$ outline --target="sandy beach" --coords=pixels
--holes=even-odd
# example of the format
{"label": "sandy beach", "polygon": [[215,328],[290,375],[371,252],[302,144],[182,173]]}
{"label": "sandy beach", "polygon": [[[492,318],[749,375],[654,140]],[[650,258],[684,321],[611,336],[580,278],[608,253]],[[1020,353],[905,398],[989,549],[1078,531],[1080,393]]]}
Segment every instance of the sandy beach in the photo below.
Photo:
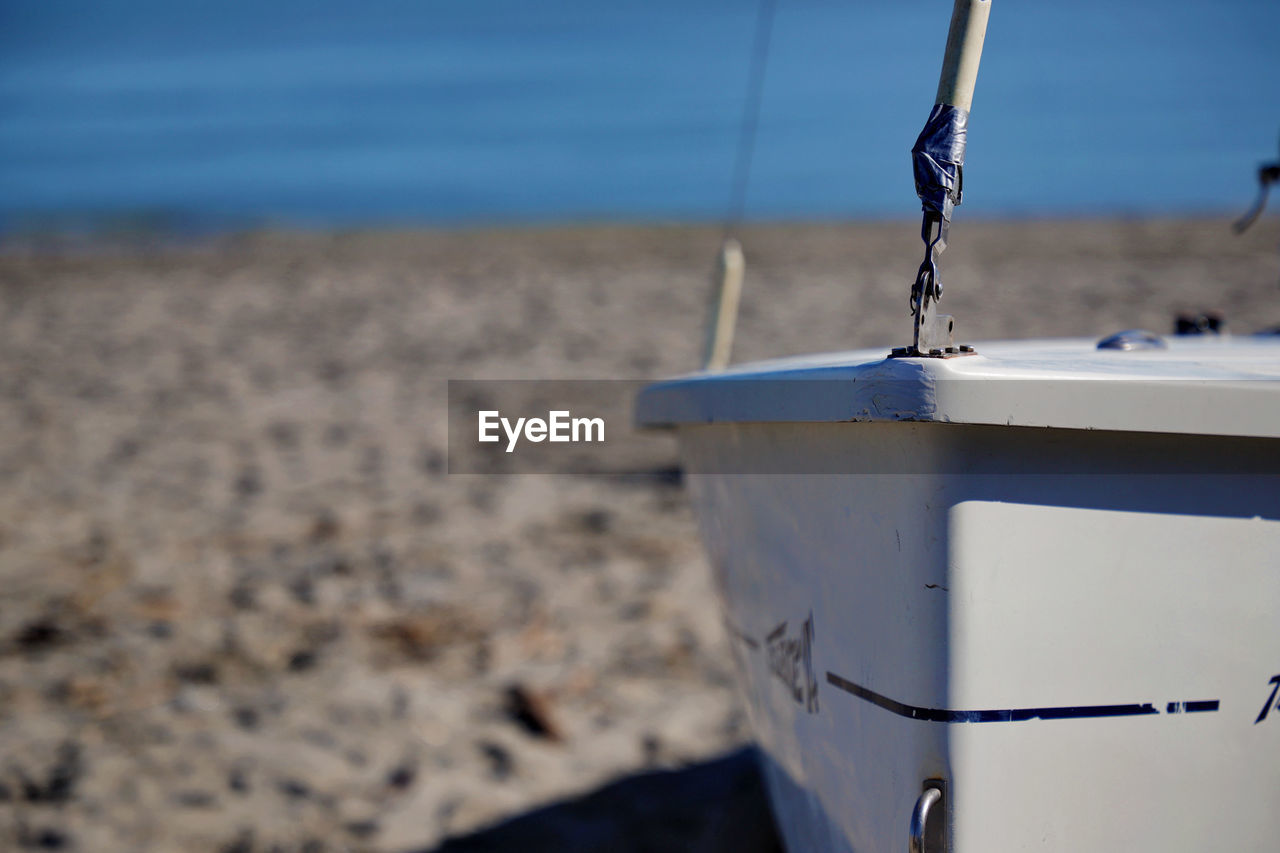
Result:
{"label": "sandy beach", "polygon": [[[769,850],[773,842],[747,752],[750,734],[692,516],[678,480],[674,445],[649,476],[462,476],[446,472],[445,390],[448,379],[653,378],[696,368],[717,228],[602,226],[546,229],[238,234],[191,241],[19,239],[0,246],[0,848],[98,851],[545,850]],[[1218,312],[1237,335],[1280,325],[1280,220],[1268,218],[1238,238],[1225,220],[957,222],[941,265],[958,341],[1104,334],[1135,327],[1168,333],[1177,312]],[[908,343],[908,291],[921,255],[916,223],[753,226],[742,234],[748,268],[734,360]]]}

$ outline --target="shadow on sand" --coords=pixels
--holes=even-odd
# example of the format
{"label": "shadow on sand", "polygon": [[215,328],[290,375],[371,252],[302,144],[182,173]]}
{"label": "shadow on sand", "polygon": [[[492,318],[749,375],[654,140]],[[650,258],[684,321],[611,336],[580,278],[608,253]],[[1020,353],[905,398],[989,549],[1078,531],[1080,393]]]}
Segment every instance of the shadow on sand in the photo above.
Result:
{"label": "shadow on sand", "polygon": [[523,851],[527,853],[549,853],[553,851],[606,851],[613,853],[656,853],[660,851],[687,851],[697,853],[782,853],[754,750],[746,748],[713,760],[676,770],[648,772],[624,778],[578,798],[549,805],[475,833],[448,840],[433,853],[481,853],[485,851]]}

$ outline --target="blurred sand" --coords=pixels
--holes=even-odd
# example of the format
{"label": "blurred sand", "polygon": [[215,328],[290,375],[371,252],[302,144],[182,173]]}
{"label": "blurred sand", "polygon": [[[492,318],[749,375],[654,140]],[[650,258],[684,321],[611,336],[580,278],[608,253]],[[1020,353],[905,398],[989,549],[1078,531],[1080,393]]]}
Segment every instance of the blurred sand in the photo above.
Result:
{"label": "blurred sand", "polygon": [[[672,478],[462,477],[445,473],[444,381],[451,378],[639,378],[689,370],[698,358],[707,279],[720,237],[712,228],[606,228],[312,235],[255,232],[186,246],[9,244],[0,257],[0,845],[89,850],[428,850],[447,838],[525,814],[492,843],[511,845],[551,801],[583,796],[620,777],[712,760],[749,740],[692,517]],[[1136,326],[1167,332],[1176,310],[1220,310],[1236,333],[1280,323],[1280,227],[1270,218],[1239,239],[1221,222],[957,223],[941,267],[960,342],[1044,335],[1099,335]],[[915,225],[906,223],[750,228],[737,359],[907,342],[907,292],[920,256]],[[645,842],[641,809],[620,820],[632,849],[702,845],[710,820],[665,826]],[[620,807],[613,788],[578,802],[599,839]],[[677,776],[638,776],[637,788],[713,784]]]}

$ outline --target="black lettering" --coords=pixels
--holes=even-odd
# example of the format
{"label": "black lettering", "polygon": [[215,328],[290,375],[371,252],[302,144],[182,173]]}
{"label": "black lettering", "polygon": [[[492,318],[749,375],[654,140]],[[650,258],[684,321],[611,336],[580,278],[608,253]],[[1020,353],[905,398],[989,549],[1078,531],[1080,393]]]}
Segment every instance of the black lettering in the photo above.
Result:
{"label": "black lettering", "polygon": [[1273,686],[1270,694],[1260,713],[1254,722],[1255,725],[1261,722],[1267,717],[1270,710],[1276,704],[1277,694],[1280,690],[1280,674],[1272,677],[1269,682]]}

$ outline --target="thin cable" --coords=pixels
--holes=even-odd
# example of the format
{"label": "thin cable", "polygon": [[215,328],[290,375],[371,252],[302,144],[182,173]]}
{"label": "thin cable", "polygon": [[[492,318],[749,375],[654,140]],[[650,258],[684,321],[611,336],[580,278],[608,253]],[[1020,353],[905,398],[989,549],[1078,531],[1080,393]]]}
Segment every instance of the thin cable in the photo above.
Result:
{"label": "thin cable", "polygon": [[732,235],[740,225],[745,215],[746,192],[753,158],[763,91],[763,85],[769,50],[776,0],[761,0],[757,16],[755,36],[750,63],[747,90],[735,156],[729,209],[725,224],[726,238]]}

